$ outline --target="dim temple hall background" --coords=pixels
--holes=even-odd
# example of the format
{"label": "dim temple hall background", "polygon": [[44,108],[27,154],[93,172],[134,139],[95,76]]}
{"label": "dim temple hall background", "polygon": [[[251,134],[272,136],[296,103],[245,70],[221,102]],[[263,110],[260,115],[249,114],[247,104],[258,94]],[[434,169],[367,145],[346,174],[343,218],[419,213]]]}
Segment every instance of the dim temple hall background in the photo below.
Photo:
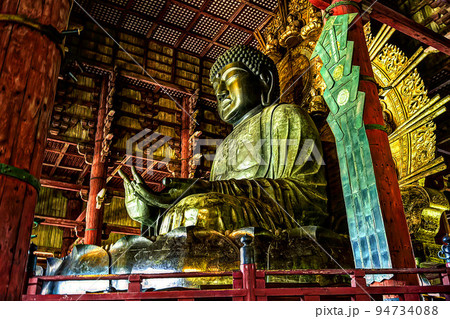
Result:
{"label": "dim temple hall background", "polygon": [[[450,57],[450,2],[446,0],[344,1],[310,0],[1,0],[0,5],[0,300],[437,300],[450,299],[449,205],[450,195]],[[135,166],[149,194],[164,191],[164,178],[215,179],[219,165],[212,171],[211,155],[216,152],[218,141],[237,131],[218,116],[216,92],[209,78],[225,60],[214,61],[229,49],[239,45],[248,45],[247,53],[227,55],[255,69],[256,58],[268,61],[251,47],[269,56],[278,70],[282,103],[293,106],[306,119],[309,115],[316,126],[323,151],[326,204],[323,221],[272,229],[253,227],[220,230],[185,224],[162,233],[162,215],[151,224],[132,220],[122,177],[132,175]],[[269,134],[280,131],[275,120]],[[222,187],[237,187],[238,181],[234,180]],[[299,198],[290,196],[288,207]]]}

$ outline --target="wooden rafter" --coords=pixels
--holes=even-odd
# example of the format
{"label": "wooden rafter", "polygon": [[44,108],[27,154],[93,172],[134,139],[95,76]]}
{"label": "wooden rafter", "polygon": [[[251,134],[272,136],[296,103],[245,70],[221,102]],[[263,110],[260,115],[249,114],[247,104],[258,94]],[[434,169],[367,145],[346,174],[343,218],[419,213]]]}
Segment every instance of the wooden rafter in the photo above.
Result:
{"label": "wooden rafter", "polygon": [[[269,23],[272,19],[273,18],[272,16],[268,16],[257,29],[260,31],[264,29]],[[247,45],[251,43],[255,38],[254,33],[253,33],[251,37],[249,37],[245,43],[245,45]]]}
{"label": "wooden rafter", "polygon": [[[145,20],[177,30],[182,32],[186,32],[186,30],[172,24],[168,23],[163,20],[164,16],[159,20],[155,18],[145,14],[139,12],[133,11],[129,13],[138,17]],[[237,24],[233,24],[228,21],[214,15],[208,14],[204,12],[201,12],[201,15],[207,16],[213,19],[221,22],[228,25],[232,25],[234,27],[250,34],[254,31],[246,27]],[[104,0],[97,0],[94,2],[101,4],[105,6],[119,11],[122,13],[127,12],[126,9],[114,4],[114,3],[107,2]],[[172,2],[174,4],[180,5],[182,7],[188,7],[192,11],[196,12],[200,10],[196,9],[194,10],[191,6],[184,4]],[[245,7],[245,4],[241,4],[238,8]],[[116,29],[119,25],[115,25]],[[192,35],[197,37],[199,35]],[[170,1],[167,2],[170,3]]]}
{"label": "wooden rafter", "polygon": [[[120,18],[114,26],[102,21],[102,25],[105,24],[115,29],[120,28],[124,21],[127,14],[130,14],[153,23],[145,38],[150,39],[159,24],[182,33],[173,47],[178,48],[188,36],[190,36],[208,42],[207,48],[208,50],[214,45],[221,47],[225,49],[229,49],[229,45],[217,41],[229,26],[233,27],[249,34],[250,38],[245,42],[248,43],[252,40],[254,30],[239,24],[233,22],[236,17],[240,14],[245,7],[250,7],[258,10],[268,16],[266,20],[269,20],[277,14],[255,3],[245,0],[240,0],[240,5],[234,13],[232,17],[228,20],[206,11],[213,0],[206,0],[199,9],[191,4],[176,0],[167,0],[162,8],[156,17],[151,16],[132,10],[134,0],[129,0],[125,7],[120,6],[111,2],[103,0],[90,1],[86,11],[91,12],[92,7],[92,3],[97,3],[120,12]],[[182,28],[173,24],[165,22],[164,18],[171,5],[175,5],[189,10],[195,13],[195,15],[186,28]],[[198,21],[203,15],[223,24],[217,35],[213,39],[191,32]],[[192,52],[180,49],[180,51],[202,58],[206,55],[207,50],[202,52],[200,55]],[[168,44],[160,42],[164,45]],[[161,42],[156,40],[151,41]]]}
{"label": "wooden rafter", "polygon": [[267,9],[263,7],[256,3],[246,0],[239,0],[240,2],[245,4],[248,6],[263,12],[272,17],[276,17],[276,14],[270,10]]}
{"label": "wooden rafter", "polygon": [[89,164],[85,163],[80,173],[78,178],[77,179],[77,184],[82,184],[85,178],[89,171],[91,166]]}
{"label": "wooden rafter", "polygon": [[123,23],[126,17],[127,13],[132,7],[136,0],[128,0],[127,4],[122,12],[120,19],[118,21],[117,25],[121,26]]}
{"label": "wooden rafter", "polygon": [[371,9],[370,16],[380,22],[390,26],[406,35],[411,37],[440,51],[450,56],[450,40],[445,37],[410,19],[378,2],[374,2]]}
{"label": "wooden rafter", "polygon": [[[241,3],[234,13],[233,14],[221,28],[213,39],[206,47],[200,55],[203,58],[215,43],[217,43],[220,38],[228,28],[230,26],[236,27],[236,25],[232,25],[232,23],[236,17],[240,14],[245,7],[245,3]],[[254,34],[251,30],[250,35]]]}
{"label": "wooden rafter", "polygon": [[213,0],[205,0],[201,7],[195,14],[195,15],[191,21],[186,28],[186,32],[181,35],[177,41],[174,46],[176,49],[182,43],[187,36],[187,32],[190,32],[192,29],[196,24],[201,15],[201,14],[208,6],[211,2]]}
{"label": "wooden rafter", "polygon": [[[74,228],[78,226],[85,226],[85,222],[81,221],[64,218],[47,216],[36,213],[33,217],[43,220],[39,225],[45,225],[57,227],[68,228]],[[136,227],[116,225],[110,224],[106,224],[106,228],[110,230],[112,233],[116,233],[128,235],[140,235],[140,228]]]}
{"label": "wooden rafter", "polygon": [[158,25],[165,15],[165,14],[170,6],[170,1],[166,1],[163,7],[158,14],[153,23],[151,27],[147,33],[147,36],[145,37],[149,38],[151,37],[154,31]]}
{"label": "wooden rafter", "polygon": [[[81,190],[86,191],[89,189],[89,186],[75,184],[70,182],[66,182],[47,179],[42,177],[40,180],[41,186],[48,188],[56,189],[61,190],[73,192],[80,192]],[[112,196],[120,198],[124,198],[124,192],[123,188],[119,188],[107,187],[108,193]],[[162,183],[151,182],[147,182],[148,184],[160,187]]]}
{"label": "wooden rafter", "polygon": [[[61,152],[62,151],[49,148],[45,148],[47,149],[44,151],[58,154],[61,154]],[[69,153],[66,152],[67,155],[73,157],[80,158],[84,158],[83,156],[79,154]],[[55,164],[51,164],[52,166]],[[50,139],[49,137],[48,139]],[[49,162],[48,164],[50,164]]]}
{"label": "wooden rafter", "polygon": [[[43,163],[43,165],[48,167],[52,167],[52,171],[57,169],[58,168],[66,170],[75,171],[82,171],[82,169],[77,167],[60,166],[56,166],[56,164],[47,163]],[[53,176],[53,174],[49,173],[49,177]]]}
{"label": "wooden rafter", "polygon": [[86,209],[83,210],[83,211],[76,219],[77,222],[80,222],[84,220],[86,216]]}
{"label": "wooden rafter", "polygon": [[128,161],[131,157],[130,155],[126,155],[125,157],[116,167],[111,173],[110,176],[108,176],[106,183],[108,183],[118,172]]}

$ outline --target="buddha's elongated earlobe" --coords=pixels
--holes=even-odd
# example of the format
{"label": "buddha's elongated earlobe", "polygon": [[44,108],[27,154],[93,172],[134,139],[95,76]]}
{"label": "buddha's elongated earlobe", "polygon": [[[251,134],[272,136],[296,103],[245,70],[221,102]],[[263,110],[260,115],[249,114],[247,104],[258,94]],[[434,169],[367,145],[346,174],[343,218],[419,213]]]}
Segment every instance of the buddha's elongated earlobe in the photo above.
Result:
{"label": "buddha's elongated earlobe", "polygon": [[260,77],[263,83],[264,83],[263,88],[261,95],[261,103],[263,107],[266,107],[270,105],[272,101],[271,95],[274,88],[273,74],[270,70],[266,70],[265,72],[260,74]]}

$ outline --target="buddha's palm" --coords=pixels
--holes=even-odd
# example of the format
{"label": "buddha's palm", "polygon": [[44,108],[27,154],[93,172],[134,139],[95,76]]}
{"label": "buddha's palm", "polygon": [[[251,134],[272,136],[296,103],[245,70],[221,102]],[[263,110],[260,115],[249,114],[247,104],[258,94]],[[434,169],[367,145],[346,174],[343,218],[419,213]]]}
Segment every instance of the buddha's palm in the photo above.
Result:
{"label": "buddha's palm", "polygon": [[158,213],[157,205],[153,204],[151,198],[156,195],[147,186],[142,178],[133,167],[132,171],[134,179],[132,182],[127,175],[120,170],[119,173],[124,182],[125,196],[125,205],[129,216],[134,220],[144,225],[151,226],[156,220]]}

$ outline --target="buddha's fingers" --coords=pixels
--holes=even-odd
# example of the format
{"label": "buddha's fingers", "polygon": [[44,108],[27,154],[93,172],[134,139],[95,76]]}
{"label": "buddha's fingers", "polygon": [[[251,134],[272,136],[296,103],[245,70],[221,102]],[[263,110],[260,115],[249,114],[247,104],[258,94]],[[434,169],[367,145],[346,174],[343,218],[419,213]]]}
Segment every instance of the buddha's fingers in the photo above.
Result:
{"label": "buddha's fingers", "polygon": [[128,176],[129,175],[126,175],[120,168],[118,171],[119,176],[123,179],[124,183],[124,185],[126,184],[130,184],[131,182]]}
{"label": "buddha's fingers", "polygon": [[123,180],[124,190],[125,188],[125,195],[127,199],[130,195],[134,194],[134,187],[132,182],[129,178],[127,174],[126,174],[121,170],[119,169],[118,173]]}
{"label": "buddha's fingers", "polygon": [[179,178],[175,178],[165,177],[163,181],[163,185],[171,188],[183,186],[188,185],[195,183],[195,179]]}
{"label": "buddha's fingers", "polygon": [[138,184],[145,184],[145,180],[142,177],[136,170],[135,166],[132,166],[131,169],[134,181]]}

